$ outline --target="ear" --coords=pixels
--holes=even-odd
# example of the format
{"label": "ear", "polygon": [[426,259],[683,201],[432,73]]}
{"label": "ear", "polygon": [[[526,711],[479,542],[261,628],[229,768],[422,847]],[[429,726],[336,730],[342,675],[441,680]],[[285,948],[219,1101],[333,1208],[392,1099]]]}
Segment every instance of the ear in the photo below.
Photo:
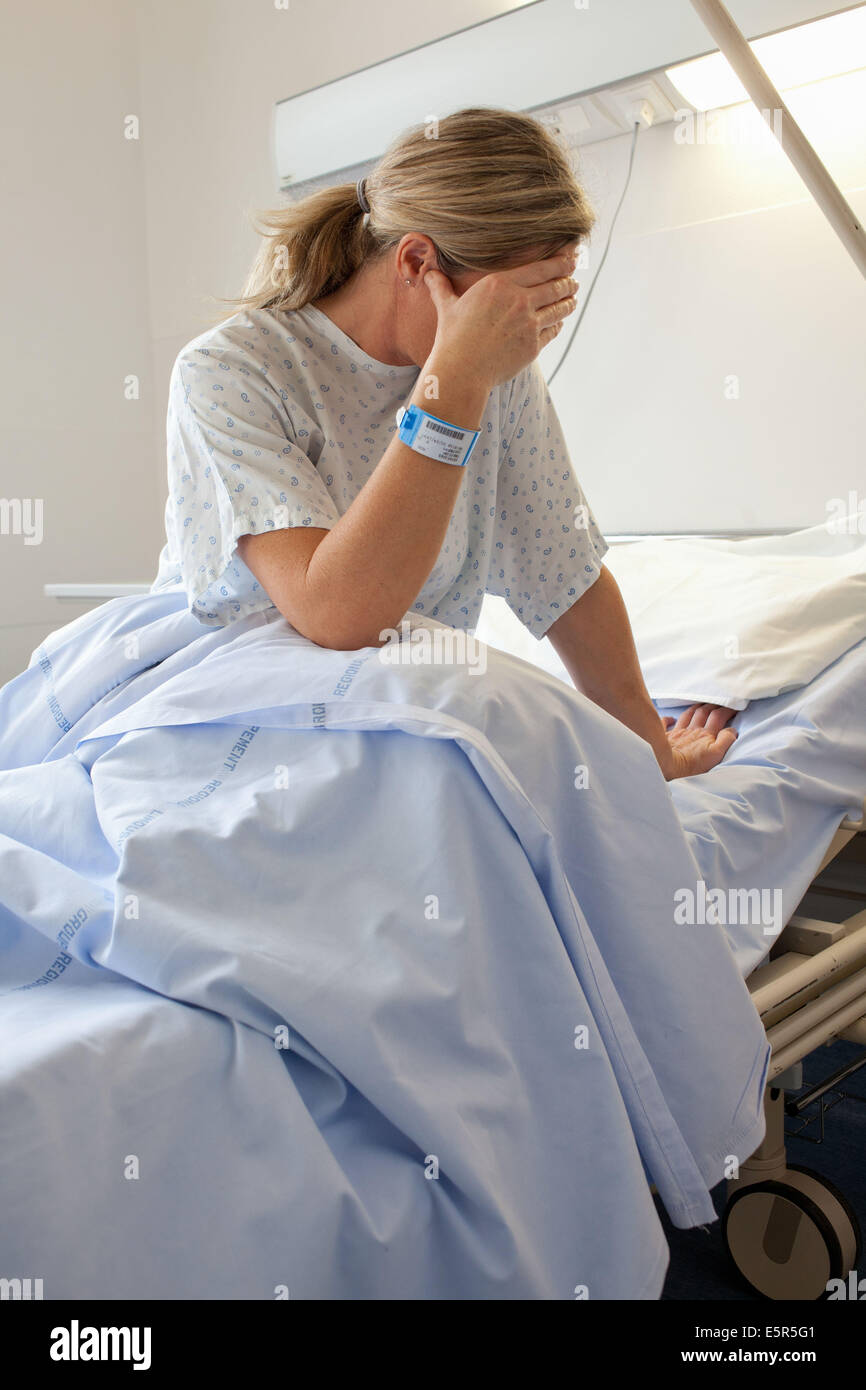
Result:
{"label": "ear", "polygon": [[410,279],[414,282],[420,279],[427,271],[438,268],[438,257],[435,245],[431,238],[421,233],[411,233],[404,236],[396,249],[395,266],[400,279]]}

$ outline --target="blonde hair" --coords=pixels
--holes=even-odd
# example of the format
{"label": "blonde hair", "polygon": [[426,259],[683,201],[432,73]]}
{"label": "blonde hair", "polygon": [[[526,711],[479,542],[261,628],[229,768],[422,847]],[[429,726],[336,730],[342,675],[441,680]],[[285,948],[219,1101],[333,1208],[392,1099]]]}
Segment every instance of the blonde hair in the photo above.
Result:
{"label": "blonde hair", "polygon": [[551,253],[588,235],[595,216],[573,173],[567,151],[543,125],[526,115],[498,109],[470,108],[442,118],[432,132],[420,125],[397,139],[365,179],[363,187],[370,214],[362,213],[355,182],[320,190],[290,206],[261,214],[258,227],[264,239],[237,305],[259,308],[298,309],[340,288],[366,261],[384,254],[410,232],[427,234],[436,246],[441,270],[450,275],[467,270],[489,271],[518,261],[535,247]]}

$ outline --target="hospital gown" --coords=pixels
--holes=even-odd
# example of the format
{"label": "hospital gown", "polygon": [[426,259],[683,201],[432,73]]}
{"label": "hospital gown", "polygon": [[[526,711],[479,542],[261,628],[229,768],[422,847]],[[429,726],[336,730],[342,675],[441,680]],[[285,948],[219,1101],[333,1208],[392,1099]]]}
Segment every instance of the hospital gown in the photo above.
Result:
{"label": "hospital gown", "polygon": [[[395,414],[414,389],[419,369],[386,365],[371,358],[320,311],[311,306],[294,312],[245,311],[199,337],[179,354],[170,382],[166,539],[154,590],[182,585],[195,615],[208,626],[225,624],[271,606],[268,597],[235,550],[240,535],[296,526],[330,529],[351,504],[378,463],[397,428]],[[537,638],[596,580],[607,547],[571,466],[558,420],[536,361],[491,393],[440,553],[411,611],[462,629],[475,629],[485,592],[501,596]]]}

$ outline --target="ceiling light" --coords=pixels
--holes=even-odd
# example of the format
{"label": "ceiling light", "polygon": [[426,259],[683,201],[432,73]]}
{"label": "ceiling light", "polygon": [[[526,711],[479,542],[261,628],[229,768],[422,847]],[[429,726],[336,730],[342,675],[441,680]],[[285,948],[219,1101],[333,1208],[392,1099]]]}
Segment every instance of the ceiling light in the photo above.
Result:
{"label": "ceiling light", "polygon": [[[866,67],[866,4],[855,9],[807,23],[757,39],[749,45],[771,80],[780,92]],[[687,102],[699,112],[746,102],[749,96],[722,53],[715,52],[666,69],[666,75]]]}

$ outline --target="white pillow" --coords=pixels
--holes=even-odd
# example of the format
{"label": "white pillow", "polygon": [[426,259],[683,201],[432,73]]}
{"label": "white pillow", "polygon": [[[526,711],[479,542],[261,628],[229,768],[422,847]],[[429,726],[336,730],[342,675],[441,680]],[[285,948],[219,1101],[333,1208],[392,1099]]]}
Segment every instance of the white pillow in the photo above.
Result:
{"label": "white pillow", "polygon": [[[752,700],[770,697],[803,685],[866,635],[866,508],[847,518],[784,536],[751,538],[743,541],[652,539],[612,546],[604,562],[619,583],[631,620],[643,672],[651,695],[662,706],[704,701],[742,709]],[[568,680],[568,675],[548,641],[537,644],[500,600],[487,598],[476,636]]]}

